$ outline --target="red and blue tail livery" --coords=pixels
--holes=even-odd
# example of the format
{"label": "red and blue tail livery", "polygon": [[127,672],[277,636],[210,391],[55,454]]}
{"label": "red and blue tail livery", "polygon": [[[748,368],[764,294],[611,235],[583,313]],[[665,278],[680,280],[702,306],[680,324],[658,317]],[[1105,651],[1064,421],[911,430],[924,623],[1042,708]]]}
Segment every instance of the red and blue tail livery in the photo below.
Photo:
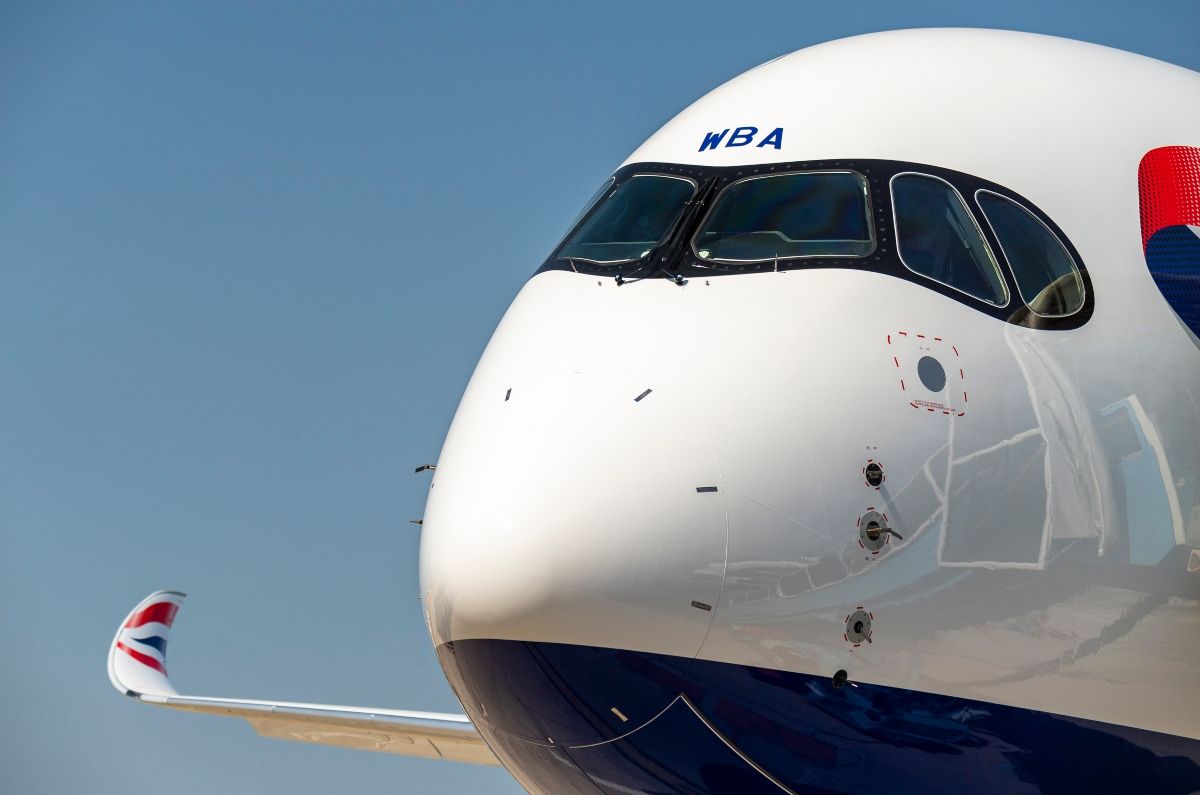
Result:
{"label": "red and blue tail livery", "polygon": [[1139,191],[1143,246],[1147,265],[1156,284],[1166,300],[1193,333],[1200,335],[1200,148],[1191,146],[1168,146],[1154,149],[1146,153],[1139,166]]}

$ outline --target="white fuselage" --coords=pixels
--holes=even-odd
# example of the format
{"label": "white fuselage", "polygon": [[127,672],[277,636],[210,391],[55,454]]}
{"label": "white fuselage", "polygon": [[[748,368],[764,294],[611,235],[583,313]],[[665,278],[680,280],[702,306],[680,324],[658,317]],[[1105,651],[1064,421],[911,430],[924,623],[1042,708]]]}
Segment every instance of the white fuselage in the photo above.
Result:
{"label": "white fuselage", "polygon": [[[502,321],[469,384],[440,457],[426,512],[421,553],[422,593],[435,646],[480,639],[615,649],[828,678],[844,670],[852,681],[1200,739],[1200,574],[1186,572],[1188,548],[1200,546],[1200,348],[1154,286],[1140,248],[1136,175],[1140,156],[1159,145],[1200,142],[1200,101],[1175,108],[1171,118],[1136,114],[1136,93],[1196,91],[1198,76],[1137,57],[1070,42],[983,31],[908,31],[811,48],[751,71],[702,99],[657,133],[627,161],[717,166],[854,157],[929,163],[999,182],[1033,201],[1069,236],[1090,276],[1094,313],[1076,329],[1038,329],[1010,323],[911,281],[864,269],[821,268],[691,277],[685,286],[655,277],[619,286],[608,276],[557,268],[540,272],[525,285]],[[698,149],[707,133],[743,125],[782,130],[782,146]],[[862,546],[859,520],[874,509],[898,532],[875,552]],[[945,385],[934,392],[922,383],[916,363],[928,355],[945,368]],[[872,617],[868,641],[853,642],[847,618],[861,608]],[[887,479],[876,489],[863,480],[867,461],[879,462]],[[459,691],[472,718],[486,730],[490,714]],[[630,731],[655,717],[659,704],[628,720]]]}

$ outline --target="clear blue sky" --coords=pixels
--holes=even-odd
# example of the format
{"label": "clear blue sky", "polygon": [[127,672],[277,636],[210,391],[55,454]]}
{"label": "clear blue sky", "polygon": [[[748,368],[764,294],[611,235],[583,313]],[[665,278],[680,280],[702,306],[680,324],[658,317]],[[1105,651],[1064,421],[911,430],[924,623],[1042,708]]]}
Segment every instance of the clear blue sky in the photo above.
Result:
{"label": "clear blue sky", "polygon": [[[171,642],[171,676],[188,693],[458,711],[434,659],[417,600],[417,531],[407,520],[421,515],[427,479],[411,474],[415,464],[435,460],[458,398],[492,329],[508,303],[600,181],[642,140],[688,102],[751,66],[800,47],[856,33],[918,25],[1002,27],[1063,35],[1127,49],[1200,70],[1200,4],[1193,0],[1112,4],[1092,2],[630,3],[17,3],[0,1],[0,672],[0,791],[133,793],[519,792],[503,771],[261,740],[243,723],[139,707],[109,689],[103,659],[116,624],[140,596],[159,587],[190,592]],[[869,106],[872,91],[888,91],[885,64],[878,83],[847,99],[850,113]]]}

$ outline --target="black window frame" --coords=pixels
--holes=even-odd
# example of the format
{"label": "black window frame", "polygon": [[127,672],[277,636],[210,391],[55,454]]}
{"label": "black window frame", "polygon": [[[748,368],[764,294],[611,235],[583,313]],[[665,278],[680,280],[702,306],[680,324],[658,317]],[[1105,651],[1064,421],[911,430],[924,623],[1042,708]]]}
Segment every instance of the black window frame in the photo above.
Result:
{"label": "black window frame", "polygon": [[[638,161],[621,167],[612,176],[617,183],[635,174],[684,175],[703,187],[713,181],[709,196],[716,196],[726,186],[745,177],[807,171],[855,171],[867,178],[876,248],[869,256],[825,256],[737,263],[723,263],[699,259],[690,242],[698,224],[682,231],[679,248],[671,253],[670,276],[703,281],[742,275],[822,269],[860,270],[894,277],[936,292],[972,310],[1013,325],[1042,330],[1067,330],[1082,327],[1094,313],[1096,294],[1087,266],[1067,234],[1034,202],[1003,185],[971,174],[927,163],[866,158],[841,158],[731,166],[706,166],[676,163]],[[978,189],[986,189],[1021,205],[1044,224],[1065,247],[1084,281],[1085,305],[1073,315],[1058,317],[1037,316],[1022,300],[1011,300],[1020,295],[1006,259],[1001,260],[999,242],[977,203],[967,202],[967,208],[998,261],[1010,302],[1001,308],[916,273],[900,262],[895,243],[895,226],[889,186],[890,178],[905,171],[937,177],[951,184],[961,196],[973,196]],[[573,263],[553,259],[562,242],[575,231],[573,227],[555,246],[533,276],[550,271],[565,271],[600,278],[620,276],[662,280],[668,277],[662,269],[625,264],[597,265],[578,260]],[[701,219],[707,215],[707,206],[697,214]]]}

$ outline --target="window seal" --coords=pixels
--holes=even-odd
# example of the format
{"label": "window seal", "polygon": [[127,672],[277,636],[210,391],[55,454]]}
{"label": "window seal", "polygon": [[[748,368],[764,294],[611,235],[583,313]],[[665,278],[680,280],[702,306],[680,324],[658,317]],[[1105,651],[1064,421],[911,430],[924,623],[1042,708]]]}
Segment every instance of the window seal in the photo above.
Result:
{"label": "window seal", "polygon": [[[913,171],[900,171],[891,177],[888,184],[889,196],[892,206],[892,220],[897,258],[904,267],[915,275],[941,285],[980,302],[999,309],[1007,308],[1012,302],[1012,295],[1007,282],[1005,271],[1001,267],[970,206],[956,186],[942,178],[925,172]],[[894,192],[894,184],[897,179],[904,176],[915,176],[935,180],[947,186],[959,200],[963,208],[971,219],[975,229],[994,268],[1004,291],[1004,303],[998,303],[985,299],[921,272],[912,267],[904,260]]]}
{"label": "window seal", "polygon": [[[705,213],[696,225],[688,243],[689,252],[697,267],[714,269],[723,265],[734,266],[775,261],[788,261],[806,259],[859,259],[872,256],[878,249],[879,244],[875,228],[872,199],[869,181],[865,175],[856,169],[806,169],[773,173],[756,174],[737,179],[723,186],[712,200]],[[726,192],[732,188],[748,181],[800,175],[818,175],[821,174],[850,174],[858,179],[863,190],[867,223],[871,247],[868,251],[862,254],[808,254],[750,259],[710,258],[701,258],[696,245],[696,237],[705,226],[710,216]]]}
{"label": "window seal", "polygon": [[[1049,319],[1069,318],[1081,312],[1087,304],[1087,285],[1079,263],[1061,238],[1036,214],[1023,204],[994,190],[980,188],[975,191],[973,196],[975,203],[993,235],[1003,255],[1007,269],[1012,277],[1017,293],[1025,307],[1036,316]],[[1001,238],[984,208],[979,200],[979,195],[987,193],[1007,201],[1020,209],[1040,224],[1050,235],[1066,255],[1072,266],[1081,292],[1081,300],[1079,305],[1073,312],[1058,314],[1046,314],[1033,309],[1024,295]]]}

